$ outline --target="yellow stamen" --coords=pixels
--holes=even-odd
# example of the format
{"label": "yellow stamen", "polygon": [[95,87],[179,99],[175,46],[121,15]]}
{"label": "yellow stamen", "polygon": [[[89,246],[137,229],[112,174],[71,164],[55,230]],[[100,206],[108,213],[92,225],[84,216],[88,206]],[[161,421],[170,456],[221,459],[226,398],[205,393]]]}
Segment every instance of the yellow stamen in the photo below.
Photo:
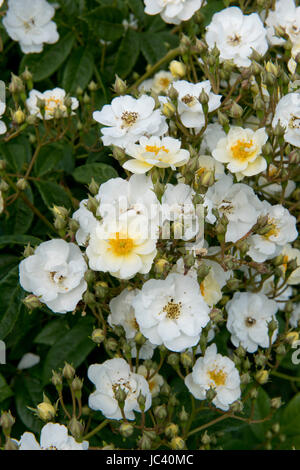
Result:
{"label": "yellow stamen", "polygon": [[130,238],[120,238],[120,234],[118,231],[115,235],[115,238],[113,238],[109,239],[109,244],[111,248],[110,248],[114,253],[115,255],[120,256],[128,255],[133,250],[134,244],[133,240]]}
{"label": "yellow stamen", "polygon": [[244,161],[250,159],[256,152],[256,148],[253,149],[253,143],[251,139],[249,142],[241,141],[243,140],[239,140],[233,145],[232,145],[230,149],[232,153],[234,159],[241,161]]}
{"label": "yellow stamen", "polygon": [[222,369],[218,369],[216,368],[208,372],[208,374],[210,378],[215,384],[217,387],[222,386],[224,385],[226,381],[227,375]]}
{"label": "yellow stamen", "polygon": [[161,150],[165,152],[165,153],[169,153],[169,150],[164,147],[166,146],[163,146],[159,147],[155,145],[152,146],[147,144],[145,148],[147,152],[154,153],[156,157]]}
{"label": "yellow stamen", "polygon": [[174,303],[172,298],[164,307],[163,310],[167,314],[166,316],[170,319],[178,319],[181,313],[181,302],[177,303]]}
{"label": "yellow stamen", "polygon": [[170,84],[170,79],[168,78],[160,78],[159,81],[159,83],[163,89],[166,89]]}

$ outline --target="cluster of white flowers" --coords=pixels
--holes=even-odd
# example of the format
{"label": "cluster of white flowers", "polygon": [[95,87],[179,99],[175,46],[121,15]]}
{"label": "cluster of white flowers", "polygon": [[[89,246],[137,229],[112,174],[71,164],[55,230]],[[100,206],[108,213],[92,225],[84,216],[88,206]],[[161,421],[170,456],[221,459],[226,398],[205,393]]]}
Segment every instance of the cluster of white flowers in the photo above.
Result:
{"label": "cluster of white flowers", "polygon": [[55,22],[52,19],[55,13],[55,8],[45,0],[8,0],[8,9],[6,15],[3,20],[3,24],[9,36],[14,40],[19,42],[21,49],[25,54],[32,53],[41,53],[44,43],[52,44],[57,42],[59,38]]}
{"label": "cluster of white flowers", "polygon": [[[29,113],[38,117],[41,119],[49,120],[54,118],[58,116],[61,117],[67,117],[68,113],[68,108],[66,104],[66,93],[64,89],[56,88],[52,90],[48,90],[43,93],[36,90],[31,90],[28,98],[26,102]],[[78,100],[74,97],[70,97],[70,110],[73,111],[78,108],[79,104]]]}

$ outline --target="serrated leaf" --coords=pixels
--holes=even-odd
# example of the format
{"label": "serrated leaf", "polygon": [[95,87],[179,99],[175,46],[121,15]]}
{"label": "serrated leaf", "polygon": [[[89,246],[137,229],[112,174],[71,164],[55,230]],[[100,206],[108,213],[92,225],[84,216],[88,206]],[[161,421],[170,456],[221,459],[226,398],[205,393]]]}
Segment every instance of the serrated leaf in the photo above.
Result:
{"label": "serrated leaf", "polygon": [[17,173],[22,173],[26,164],[28,164],[31,158],[31,150],[30,145],[27,139],[23,136],[19,136],[11,142],[6,143],[1,145],[1,150],[4,155],[6,160],[8,164],[8,169],[10,169]]}
{"label": "serrated leaf", "polygon": [[90,163],[76,168],[74,172],[73,171],[73,176],[75,180],[81,183],[88,184],[91,182],[92,178],[99,184],[103,183],[111,178],[117,177],[118,175],[115,169],[109,165],[102,163]]}
{"label": "serrated leaf", "polygon": [[15,235],[6,235],[0,236],[0,247],[1,245],[14,244],[25,245],[30,242],[33,246],[42,242],[42,240],[36,237],[29,235],[13,234]]}
{"label": "serrated leaf", "polygon": [[41,81],[52,75],[63,63],[71,52],[75,38],[72,32],[70,32],[65,35],[55,44],[45,46],[43,52],[39,54],[33,54],[25,55],[21,63],[20,70],[21,72],[25,69],[26,65],[33,75],[33,78],[35,82]]}
{"label": "serrated leaf", "polygon": [[18,377],[15,385],[16,403],[17,412],[20,418],[28,430],[39,433],[43,425],[43,423],[27,408],[30,407],[34,408],[43,400],[43,391],[41,382],[36,378],[31,377],[26,375],[22,375]]}
{"label": "serrated leaf", "polygon": [[14,394],[10,387],[8,385],[4,377],[0,374],[0,403],[2,402],[13,395]]}
{"label": "serrated leaf", "polygon": [[[33,211],[29,208],[22,198],[19,197],[12,207],[10,217],[7,221],[6,227],[6,231],[11,233],[22,234],[27,232],[30,227],[34,217]],[[24,191],[24,194],[31,203],[33,203],[33,194],[29,185]]]}
{"label": "serrated leaf", "polygon": [[45,344],[51,346],[62,337],[69,331],[69,329],[65,320],[66,319],[61,319],[57,320],[53,320],[48,323],[39,333],[34,340],[35,343],[41,344]]}
{"label": "serrated leaf", "polygon": [[89,337],[91,334],[94,321],[92,318],[86,317],[80,319],[75,326],[54,344],[49,351],[44,362],[43,377],[44,383],[47,383],[52,374],[52,370],[58,370],[63,367],[65,362],[72,363],[74,367],[79,366],[85,359],[95,346]]}
{"label": "serrated leaf", "polygon": [[43,147],[40,151],[34,166],[34,170],[36,175],[40,177],[46,174],[56,167],[56,166],[62,158],[62,149],[61,149],[54,145],[48,145]]}
{"label": "serrated leaf", "polygon": [[81,47],[72,52],[72,53],[66,64],[63,75],[63,88],[67,91],[71,93],[75,93],[78,87],[84,90],[90,81],[93,74],[94,58],[87,48]]}
{"label": "serrated leaf", "polygon": [[129,28],[123,38],[116,57],[115,70],[118,75],[122,78],[126,78],[127,76],[132,70],[138,58],[140,51],[140,47],[139,34],[135,31]]}
{"label": "serrated leaf", "polygon": [[0,303],[1,307],[0,314],[0,339],[4,340],[5,338],[10,332],[14,326],[19,316],[22,305],[21,301],[24,296],[24,293],[19,284],[19,275],[18,266],[12,269],[0,282]]}
{"label": "serrated leaf", "polygon": [[81,18],[88,22],[89,27],[94,34],[103,39],[109,41],[113,41],[119,39],[124,33],[124,26],[121,24],[124,18],[123,14],[121,10],[115,7],[110,6],[106,6],[102,7],[101,6],[89,12]]}
{"label": "serrated leaf", "polygon": [[54,205],[63,206],[67,208],[72,208],[72,203],[68,195],[64,189],[58,184],[54,182],[48,181],[36,181],[35,184],[46,206],[51,209]]}

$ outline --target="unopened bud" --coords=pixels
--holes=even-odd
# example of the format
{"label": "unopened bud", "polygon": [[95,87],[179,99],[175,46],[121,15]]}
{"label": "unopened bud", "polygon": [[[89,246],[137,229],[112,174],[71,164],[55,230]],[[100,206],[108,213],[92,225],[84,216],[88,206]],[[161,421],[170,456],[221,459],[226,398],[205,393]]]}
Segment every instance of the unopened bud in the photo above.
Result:
{"label": "unopened bud", "polygon": [[264,369],[260,370],[255,374],[255,378],[258,383],[262,385],[267,383],[269,378],[269,374],[267,370],[262,370]]}
{"label": "unopened bud", "polygon": [[18,180],[16,184],[17,188],[21,191],[23,191],[27,188],[28,184],[27,180],[25,178],[22,178],[18,179]]}
{"label": "unopened bud", "polygon": [[119,430],[120,434],[125,438],[129,437],[133,434],[134,430],[134,429],[133,425],[127,422],[125,424],[125,422],[121,424]]}
{"label": "unopened bud", "polygon": [[50,421],[55,417],[56,413],[56,411],[53,405],[49,403],[45,402],[43,402],[37,405],[37,413],[38,417],[44,421]]}
{"label": "unopened bud", "polygon": [[101,329],[99,328],[97,328],[93,330],[91,337],[92,341],[97,344],[101,344],[103,342],[105,338],[104,331]]}
{"label": "unopened bud", "polygon": [[77,417],[72,417],[68,424],[68,428],[75,439],[79,439],[82,436],[84,428],[82,424],[75,418]]}
{"label": "unopened bud", "polygon": [[70,364],[66,362],[65,361],[65,365],[62,371],[63,376],[66,380],[70,381],[73,380],[75,374],[75,370],[73,366]]}
{"label": "unopened bud", "polygon": [[178,433],[179,432],[179,428],[177,424],[173,423],[171,423],[167,425],[165,429],[165,433],[166,437],[171,438],[175,437]]}
{"label": "unopened bud", "polygon": [[186,67],[183,63],[176,60],[174,60],[170,63],[169,68],[169,69],[175,79],[179,79],[184,77],[186,74]]}
{"label": "unopened bud", "polygon": [[13,121],[19,125],[21,124],[25,121],[26,117],[25,113],[23,112],[21,108],[17,108],[19,109],[14,113],[13,114],[12,119],[13,117]]}
{"label": "unopened bud", "polygon": [[32,294],[31,294],[24,298],[23,302],[27,308],[31,309],[29,310],[34,310],[35,308],[39,308],[41,305],[41,303],[38,297]]}
{"label": "unopened bud", "polygon": [[171,439],[170,445],[173,450],[184,450],[186,446],[185,442],[181,437],[177,436]]}
{"label": "unopened bud", "polygon": [[113,86],[113,90],[114,90],[116,94],[121,95],[125,93],[126,93],[127,87],[127,86],[126,82],[121,79],[118,75],[116,75],[115,82]]}

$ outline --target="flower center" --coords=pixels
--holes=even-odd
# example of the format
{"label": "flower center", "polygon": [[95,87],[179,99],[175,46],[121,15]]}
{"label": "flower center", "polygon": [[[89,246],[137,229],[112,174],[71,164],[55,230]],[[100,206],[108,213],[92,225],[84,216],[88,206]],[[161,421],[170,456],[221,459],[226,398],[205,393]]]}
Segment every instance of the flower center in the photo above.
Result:
{"label": "flower center", "polygon": [[245,323],[247,327],[251,327],[255,325],[256,321],[255,319],[251,317],[247,317],[245,321]]}
{"label": "flower center", "polygon": [[268,239],[273,236],[276,237],[278,236],[279,232],[279,231],[276,224],[274,219],[269,219],[268,221],[268,225],[270,225],[270,230],[269,228],[268,232],[263,236]]}
{"label": "flower center", "polygon": [[51,97],[45,100],[45,110],[49,112],[53,112],[56,108],[63,108],[63,104],[62,100],[54,97]]}
{"label": "flower center", "polygon": [[164,307],[162,311],[166,313],[167,318],[174,320],[179,318],[181,313],[181,302],[177,303],[174,302],[172,298]]}
{"label": "flower center", "polygon": [[222,369],[218,369],[217,367],[208,372],[208,374],[210,378],[214,383],[217,387],[225,385],[226,381],[227,375]]}
{"label": "flower center", "polygon": [[163,89],[167,89],[170,84],[170,79],[165,77],[163,77],[159,79],[159,83],[162,88]]}
{"label": "flower center", "polygon": [[57,272],[53,271],[54,272],[50,272],[49,275],[52,282],[56,284],[62,284],[65,278],[63,275],[57,276]]}
{"label": "flower center", "polygon": [[181,100],[183,103],[190,107],[194,105],[197,101],[195,97],[191,95],[188,94],[184,96]]}
{"label": "flower center", "polygon": [[156,157],[160,151],[164,151],[165,153],[169,153],[169,150],[164,147],[166,146],[163,146],[159,147],[155,145],[152,146],[147,144],[145,148],[147,152],[154,153]]}
{"label": "flower center", "polygon": [[120,233],[116,231],[115,238],[114,238],[109,239],[109,242],[110,248],[114,253],[114,254],[118,256],[122,256],[127,255],[133,250],[134,244],[133,240],[130,238],[126,238],[120,237]]}
{"label": "flower center", "polygon": [[256,150],[257,149],[253,146],[253,142],[251,139],[249,142],[241,141],[243,140],[239,140],[233,145],[232,145],[230,149],[232,153],[234,159],[241,161],[244,161],[249,159],[255,154]]}
{"label": "flower center", "polygon": [[138,114],[137,112],[132,112],[126,111],[122,114],[121,118],[123,122],[123,124],[122,128],[125,127],[129,127],[133,125],[137,120],[139,115]]}
{"label": "flower center", "polygon": [[227,41],[230,45],[234,46],[238,46],[241,42],[241,38],[242,39],[240,35],[236,33],[234,34],[233,35],[228,37]]}
{"label": "flower center", "polygon": [[34,25],[35,27],[35,20],[36,19],[32,18],[28,21],[24,21],[24,23],[23,21],[24,27],[26,31],[27,32],[31,30]]}
{"label": "flower center", "polygon": [[300,117],[292,115],[292,116],[289,122],[289,128],[294,129],[300,129]]}

